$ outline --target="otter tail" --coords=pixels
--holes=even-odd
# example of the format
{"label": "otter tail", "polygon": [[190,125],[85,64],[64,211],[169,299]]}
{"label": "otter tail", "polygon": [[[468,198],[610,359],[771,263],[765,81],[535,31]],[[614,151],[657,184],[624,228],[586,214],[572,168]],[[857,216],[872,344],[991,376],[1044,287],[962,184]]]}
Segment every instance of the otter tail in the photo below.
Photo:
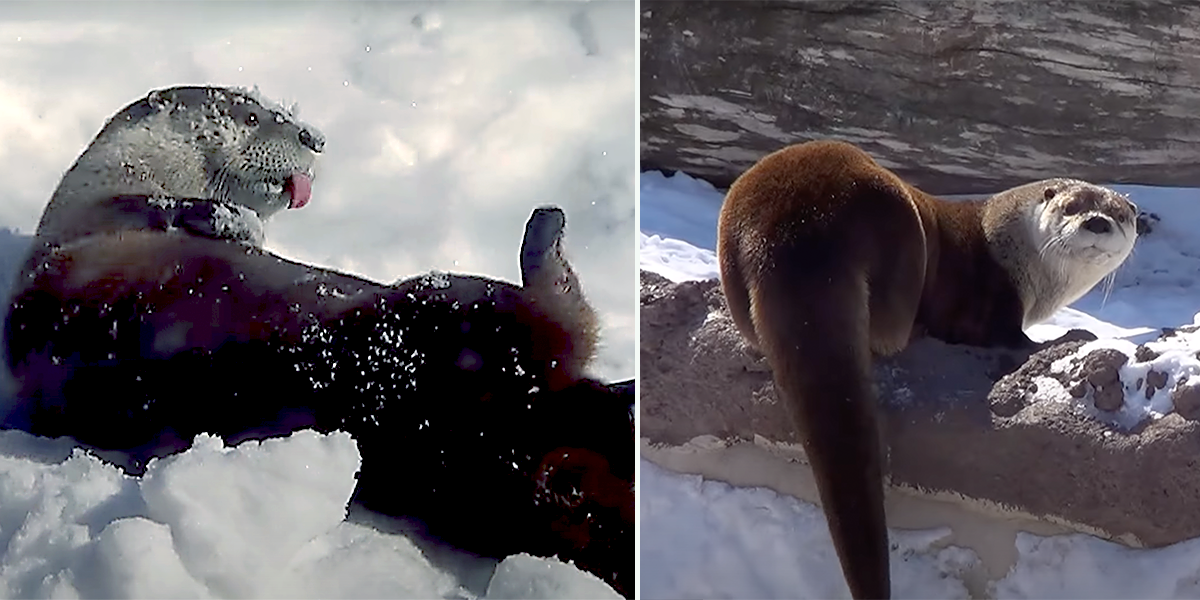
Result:
{"label": "otter tail", "polygon": [[831,264],[826,269],[814,263],[839,261],[809,257],[803,269],[773,269],[752,289],[751,316],[760,347],[772,368],[779,397],[785,400],[797,424],[816,480],[831,536],[853,598],[890,598],[888,542],[883,500],[882,456],[871,377],[870,325],[868,286],[860,270]]}

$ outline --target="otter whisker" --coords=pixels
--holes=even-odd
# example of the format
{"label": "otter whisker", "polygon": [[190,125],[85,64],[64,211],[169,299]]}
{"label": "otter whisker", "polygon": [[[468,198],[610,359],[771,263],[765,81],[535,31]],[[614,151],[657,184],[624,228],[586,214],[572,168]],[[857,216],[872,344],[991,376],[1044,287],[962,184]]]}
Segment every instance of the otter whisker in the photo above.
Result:
{"label": "otter whisker", "polygon": [[1056,233],[1050,236],[1039,246],[1038,254],[1040,258],[1045,259],[1052,249],[1055,253],[1059,253],[1065,246],[1064,240],[1066,236],[1062,233]]}
{"label": "otter whisker", "polygon": [[1109,297],[1115,286],[1116,269],[1105,276],[1102,280],[1102,287],[1103,293],[1101,301],[1101,309],[1105,306]]}

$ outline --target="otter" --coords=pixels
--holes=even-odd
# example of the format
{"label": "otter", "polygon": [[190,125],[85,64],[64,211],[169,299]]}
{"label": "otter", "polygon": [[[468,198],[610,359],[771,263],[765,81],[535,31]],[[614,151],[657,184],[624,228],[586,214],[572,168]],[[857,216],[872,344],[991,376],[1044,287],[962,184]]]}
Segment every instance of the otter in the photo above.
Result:
{"label": "otter", "polygon": [[883,482],[883,460],[870,370],[872,356],[899,353],[915,336],[926,335],[954,344],[1034,348],[1024,329],[1083,295],[1124,261],[1136,240],[1136,207],[1114,191],[1073,179],[1049,179],[1010,189],[986,200],[950,202],[926,194],[879,165],[864,151],[848,143],[826,140],[793,145],[767,155],[740,176],[729,189],[719,215],[717,251],[723,291],[737,328],[750,346],[765,354],[779,392],[793,415],[815,477],[831,536],[853,598],[891,597]]}
{"label": "otter", "polygon": [[319,133],[267,108],[252,96],[229,88],[174,88],[153,93],[118,112],[65,175],[40,224],[30,259],[16,281],[4,333],[8,364],[20,392],[0,423],[46,437],[69,436],[85,447],[124,454],[128,472],[139,473],[150,458],[182,450],[201,432],[219,435],[229,443],[289,433],[301,428],[348,431],[358,443],[363,463],[352,503],[380,514],[418,518],[432,535],[474,553],[500,557],[520,552],[569,560],[600,577],[628,597],[633,593],[633,383],[606,384],[587,375],[599,337],[598,320],[563,250],[566,214],[552,205],[533,209],[520,248],[522,283],[435,271],[389,285],[288,259],[264,249],[254,229],[273,214],[310,201],[313,159],[324,148]]}

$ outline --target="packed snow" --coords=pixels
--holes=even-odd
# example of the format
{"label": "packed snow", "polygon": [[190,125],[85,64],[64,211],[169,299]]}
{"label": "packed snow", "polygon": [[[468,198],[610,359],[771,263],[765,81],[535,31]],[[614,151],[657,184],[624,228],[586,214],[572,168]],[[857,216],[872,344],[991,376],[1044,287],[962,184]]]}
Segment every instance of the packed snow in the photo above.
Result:
{"label": "packed snow", "polygon": [[[1200,359],[1196,356],[1200,346],[1200,331],[1188,330],[1163,339],[1147,342],[1142,346],[1153,355],[1139,356],[1138,345],[1125,339],[1115,338],[1100,339],[1084,344],[1072,355],[1061,358],[1051,365],[1051,373],[1065,375],[1068,381],[1079,381],[1083,375],[1076,370],[1082,363],[1081,359],[1096,350],[1111,349],[1125,355],[1126,363],[1117,370],[1123,393],[1121,404],[1115,411],[1102,411],[1096,408],[1091,392],[1078,398],[1085,412],[1101,420],[1129,431],[1144,422],[1162,417],[1175,409],[1172,395],[1182,389],[1200,384]],[[1039,395],[1045,398],[1068,402],[1075,401],[1065,386],[1056,379],[1043,377],[1037,379]],[[1155,377],[1161,377],[1160,386],[1155,381]]]}
{"label": "packed snow", "polygon": [[[435,268],[520,281],[519,250],[525,222],[536,205],[558,204],[568,215],[565,249],[602,321],[603,344],[593,374],[607,381],[634,376],[634,308],[635,10],[632,2],[409,4],[405,3],[207,4],[7,4],[0,20],[0,177],[5,183],[0,228],[0,278],[12,280],[44,205],[64,172],[113,113],[151,90],[185,83],[257,87],[327,136],[308,207],[279,214],[265,227],[266,247],[288,257],[389,282]],[[423,538],[410,524],[345,510],[360,460],[354,441],[343,434],[296,433],[289,438],[226,446],[203,435],[188,452],[153,463],[142,478],[129,477],[93,454],[71,449],[70,442],[0,431],[0,597],[411,597],[415,598],[616,597],[612,590],[591,575],[558,561],[519,555],[499,561],[474,556]]]}
{"label": "packed snow", "polygon": [[[849,597],[820,508],[765,488],[738,488],[692,475],[673,473],[643,459],[639,465],[641,597],[671,599],[711,597],[797,598]],[[1200,336],[1190,331],[1155,343],[1161,328],[1200,322],[1200,236],[1200,190],[1113,185],[1144,210],[1157,216],[1152,233],[1141,238],[1132,255],[1118,271],[1110,294],[1098,288],[1028,332],[1035,340],[1050,340],[1075,327],[1090,330],[1101,339],[1081,347],[1080,355],[1094,348],[1115,348],[1131,357],[1120,373],[1125,399],[1115,423],[1158,418],[1172,410],[1169,392],[1179,379],[1200,373]],[[1020,532],[1016,539],[1017,562],[1003,578],[988,585],[987,595],[996,598],[1200,598],[1200,540],[1191,540],[1160,549],[1132,549],[1083,534],[1043,536]],[[714,251],[717,216],[724,192],[683,173],[646,172],[641,175],[640,267],[678,282],[719,277]],[[892,531],[892,571],[894,596],[910,598],[969,598],[962,574],[979,559],[972,551],[940,543],[944,530]],[[1139,382],[1152,368],[1169,374],[1168,386],[1147,397]],[[1159,355],[1149,360],[1134,358],[1136,344],[1145,343]],[[1077,401],[1059,387],[1061,401]],[[1054,368],[1068,369],[1069,357]]]}

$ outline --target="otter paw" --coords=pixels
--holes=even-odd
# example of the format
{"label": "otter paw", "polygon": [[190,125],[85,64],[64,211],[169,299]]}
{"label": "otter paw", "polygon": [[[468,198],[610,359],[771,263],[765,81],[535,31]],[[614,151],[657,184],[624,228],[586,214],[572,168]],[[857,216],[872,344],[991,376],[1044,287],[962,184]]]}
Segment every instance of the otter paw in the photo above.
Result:
{"label": "otter paw", "polygon": [[180,209],[175,221],[175,226],[196,235],[245,243],[261,248],[265,240],[264,228],[261,219],[253,210],[240,205],[202,200],[185,200],[180,203]]}
{"label": "otter paw", "polygon": [[561,256],[561,244],[565,227],[565,214],[560,208],[551,206],[536,208],[526,225],[520,256],[523,286],[529,286],[546,275],[553,277],[562,271],[564,262]]}

